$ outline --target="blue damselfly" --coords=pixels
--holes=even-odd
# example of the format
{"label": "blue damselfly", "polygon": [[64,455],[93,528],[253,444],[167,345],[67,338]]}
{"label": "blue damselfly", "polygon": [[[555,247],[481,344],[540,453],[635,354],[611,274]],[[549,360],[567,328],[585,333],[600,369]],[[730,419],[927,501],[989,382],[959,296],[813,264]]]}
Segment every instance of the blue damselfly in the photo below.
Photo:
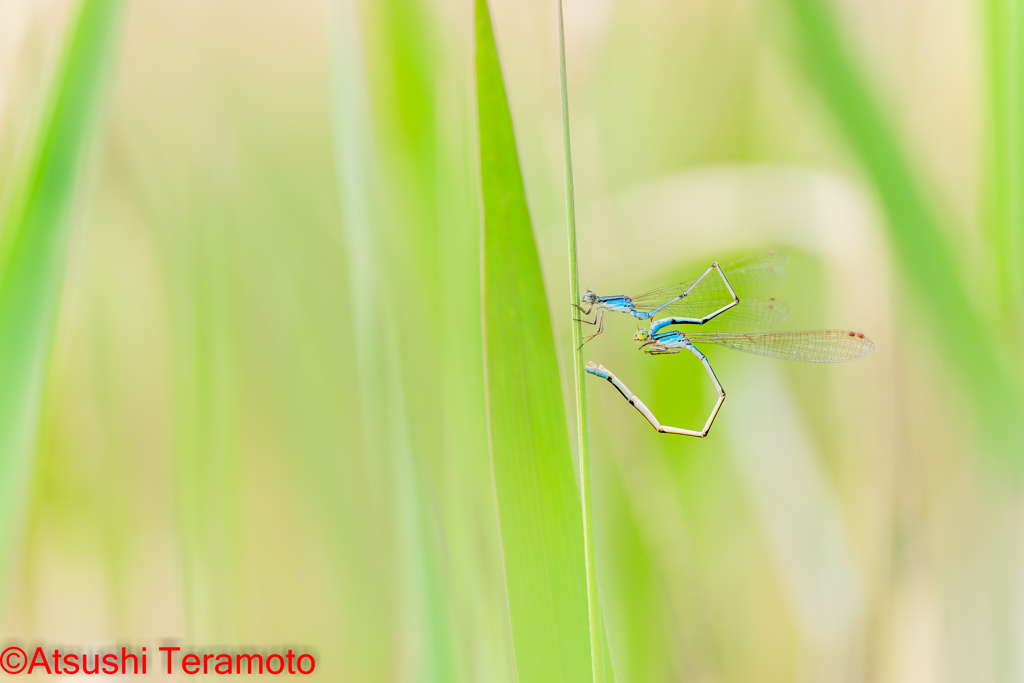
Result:
{"label": "blue damselfly", "polygon": [[605,312],[621,312],[640,320],[652,320],[659,314],[669,315],[679,319],[679,323],[700,324],[715,323],[708,329],[729,330],[758,330],[780,324],[788,314],[788,306],[772,297],[755,297],[750,295],[765,291],[781,283],[784,278],[784,268],[788,261],[786,255],[776,252],[768,252],[747,257],[721,268],[716,262],[699,277],[632,296],[618,295],[603,297],[588,289],[581,298],[582,305],[572,304],[585,316],[595,314],[591,320],[581,317],[580,321],[597,327],[596,332],[584,339],[583,344],[602,333]]}
{"label": "blue damselfly", "polygon": [[[658,432],[698,437],[706,437],[727,395],[706,357],[694,344],[712,344],[759,355],[784,359],[811,362],[841,362],[859,359],[869,355],[874,349],[873,341],[862,333],[846,330],[814,330],[779,332],[745,332],[733,333],[709,330],[702,327],[701,331],[686,333],[679,330],[662,331],[668,326],[680,324],[700,324],[707,321],[685,316],[672,316],[652,322],[649,329],[639,328],[633,337],[645,353],[652,355],[676,354],[688,350],[702,363],[717,391],[718,398],[703,428],[699,431],[662,425],[648,408],[610,371],[601,365],[591,362],[586,365],[587,372],[610,382],[650,423]],[[724,288],[737,298],[723,272]],[[717,313],[727,315],[727,309]]]}

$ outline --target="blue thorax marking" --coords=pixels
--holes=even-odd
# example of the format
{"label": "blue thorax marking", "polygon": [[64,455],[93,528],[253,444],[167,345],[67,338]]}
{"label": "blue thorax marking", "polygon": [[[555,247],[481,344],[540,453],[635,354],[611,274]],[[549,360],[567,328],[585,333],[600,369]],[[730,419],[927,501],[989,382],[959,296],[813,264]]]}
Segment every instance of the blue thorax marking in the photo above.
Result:
{"label": "blue thorax marking", "polygon": [[670,331],[653,335],[648,338],[652,344],[668,347],[679,347],[688,348],[690,345],[690,341],[683,332],[677,331]]}
{"label": "blue thorax marking", "polygon": [[633,310],[632,298],[622,295],[615,295],[617,296],[600,297],[598,300],[601,305],[610,310],[623,311]]}
{"label": "blue thorax marking", "polygon": [[601,306],[610,311],[627,313],[638,319],[648,319],[649,313],[637,311],[631,297],[622,295],[615,296],[601,297],[598,300]]}

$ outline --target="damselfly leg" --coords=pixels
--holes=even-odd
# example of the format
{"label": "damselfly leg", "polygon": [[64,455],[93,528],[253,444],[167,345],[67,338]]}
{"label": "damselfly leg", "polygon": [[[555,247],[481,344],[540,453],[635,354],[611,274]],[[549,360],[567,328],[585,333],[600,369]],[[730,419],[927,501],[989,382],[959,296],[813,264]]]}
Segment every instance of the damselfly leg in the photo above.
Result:
{"label": "damselfly leg", "polygon": [[581,341],[580,348],[592,339],[599,335],[603,332],[603,325],[605,309],[600,309],[596,315],[594,321],[589,321],[581,318],[577,320],[584,323],[594,325],[598,325],[598,327],[594,334],[584,337]]}
{"label": "damselfly leg", "polygon": [[[587,309],[585,309],[577,303],[571,301],[571,305],[580,311],[582,315],[589,315],[593,308],[594,304],[590,304]],[[583,320],[582,322],[591,322]]]}

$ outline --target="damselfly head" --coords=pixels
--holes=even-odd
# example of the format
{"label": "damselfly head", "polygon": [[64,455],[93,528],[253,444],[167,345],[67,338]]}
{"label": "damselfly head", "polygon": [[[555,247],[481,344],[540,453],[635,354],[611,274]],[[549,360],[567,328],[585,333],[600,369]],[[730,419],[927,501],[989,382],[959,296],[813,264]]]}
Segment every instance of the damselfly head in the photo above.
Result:
{"label": "damselfly head", "polygon": [[639,342],[643,342],[647,340],[649,334],[647,329],[641,327],[637,329],[636,333],[634,335],[634,341]]}
{"label": "damselfly head", "polygon": [[593,290],[588,289],[581,298],[581,302],[591,304],[597,302],[598,298],[596,294]]}

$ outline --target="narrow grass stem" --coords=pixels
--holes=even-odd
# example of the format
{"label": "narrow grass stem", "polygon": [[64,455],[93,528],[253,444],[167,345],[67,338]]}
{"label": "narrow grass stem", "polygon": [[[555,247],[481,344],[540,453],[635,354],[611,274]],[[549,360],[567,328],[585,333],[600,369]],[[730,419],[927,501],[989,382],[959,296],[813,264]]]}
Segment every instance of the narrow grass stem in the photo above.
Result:
{"label": "narrow grass stem", "polygon": [[[573,313],[571,317],[577,430],[583,523],[593,677],[594,683],[605,683],[604,627],[599,603],[594,526],[592,482],[588,415],[584,385],[585,376],[581,344],[582,330],[578,317]],[[564,31],[562,3],[558,0],[558,13],[561,111],[566,202],[567,236],[568,240],[570,301],[574,303],[579,301],[578,254],[575,223],[574,194],[568,104]]]}

